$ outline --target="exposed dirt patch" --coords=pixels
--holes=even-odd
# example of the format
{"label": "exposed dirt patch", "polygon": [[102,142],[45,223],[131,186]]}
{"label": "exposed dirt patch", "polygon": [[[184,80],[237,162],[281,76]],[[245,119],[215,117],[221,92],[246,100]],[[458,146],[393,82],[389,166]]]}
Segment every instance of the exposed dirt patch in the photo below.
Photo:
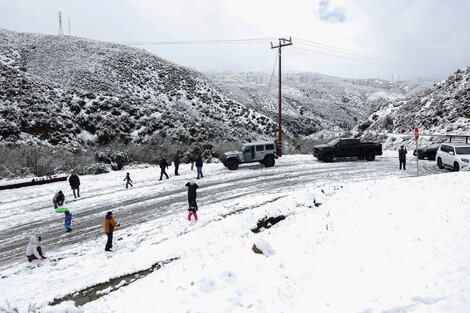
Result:
{"label": "exposed dirt patch", "polygon": [[270,217],[262,218],[264,219],[258,221],[257,226],[257,227],[251,230],[254,233],[258,233],[266,229],[268,229],[274,225],[285,219],[286,217],[282,215],[275,217]]}
{"label": "exposed dirt patch", "polygon": [[160,269],[165,265],[171,263],[179,258],[173,258],[167,260],[158,262],[153,265],[149,268],[144,270],[114,278],[106,282],[98,284],[76,292],[58,299],[54,299],[49,305],[56,305],[62,302],[71,300],[75,302],[78,307],[92,301],[96,300],[110,293],[115,291],[124,286],[126,286],[134,282],[139,279],[143,278],[155,271]]}

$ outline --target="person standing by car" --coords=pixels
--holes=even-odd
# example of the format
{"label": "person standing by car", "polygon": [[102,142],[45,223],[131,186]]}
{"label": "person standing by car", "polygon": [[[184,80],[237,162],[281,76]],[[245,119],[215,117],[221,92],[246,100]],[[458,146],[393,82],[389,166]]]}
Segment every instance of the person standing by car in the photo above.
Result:
{"label": "person standing by car", "polygon": [[[75,170],[74,169],[71,173],[71,175],[69,178],[69,183],[73,192],[75,198],[80,197],[80,193],[79,188],[80,184],[80,180]],[[77,193],[75,191],[76,189]]]}
{"label": "person standing by car", "polygon": [[407,150],[402,144],[401,146],[398,152],[399,152],[399,164],[400,162],[399,169],[401,170],[403,165],[403,170],[406,170],[406,158]]}
{"label": "person standing by car", "polygon": [[105,251],[111,251],[112,246],[113,234],[114,229],[120,226],[114,219],[110,210],[106,215],[105,217],[104,224],[105,232],[107,236],[107,240],[105,248]]}

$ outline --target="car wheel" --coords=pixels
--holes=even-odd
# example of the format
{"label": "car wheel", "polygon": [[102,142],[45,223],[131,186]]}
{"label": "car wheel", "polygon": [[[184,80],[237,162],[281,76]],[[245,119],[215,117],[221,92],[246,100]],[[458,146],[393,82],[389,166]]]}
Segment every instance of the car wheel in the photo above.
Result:
{"label": "car wheel", "polygon": [[437,165],[439,169],[444,169],[444,166],[443,166],[441,158],[438,158],[437,161]]}
{"label": "car wheel", "polygon": [[333,160],[333,154],[331,153],[326,153],[323,158],[324,161],[327,162],[332,162]]}
{"label": "car wheel", "polygon": [[367,152],[366,156],[366,160],[369,161],[374,161],[375,159],[375,154],[372,152]]}
{"label": "car wheel", "polygon": [[423,160],[424,158],[424,156],[418,156],[418,159]]}
{"label": "car wheel", "polygon": [[460,169],[460,164],[459,166],[458,162],[454,162],[453,169],[453,171],[458,172]]}
{"label": "car wheel", "polygon": [[239,166],[239,165],[238,161],[234,159],[231,159],[226,162],[227,166],[228,169],[231,170],[237,170]]}
{"label": "car wheel", "polygon": [[263,163],[265,166],[266,167],[271,167],[275,165],[275,160],[273,156],[271,155],[269,155],[264,158]]}

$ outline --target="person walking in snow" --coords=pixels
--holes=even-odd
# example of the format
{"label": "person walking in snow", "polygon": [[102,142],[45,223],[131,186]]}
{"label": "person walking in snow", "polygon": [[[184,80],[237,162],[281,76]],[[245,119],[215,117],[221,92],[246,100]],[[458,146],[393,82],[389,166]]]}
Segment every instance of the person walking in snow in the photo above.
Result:
{"label": "person walking in snow", "polygon": [[112,246],[113,235],[114,229],[120,226],[114,219],[110,210],[105,216],[104,225],[105,232],[107,236],[107,240],[105,248],[105,251],[111,251]]}
{"label": "person walking in snow", "polygon": [[72,230],[71,226],[72,222],[72,215],[68,210],[66,211],[65,212],[64,225],[66,232],[71,232]]}
{"label": "person walking in snow", "polygon": [[197,179],[202,178],[204,177],[202,172],[203,162],[202,155],[199,153],[196,159],[195,163],[197,170]]}
{"label": "person walking in snow", "polygon": [[54,209],[57,209],[58,207],[63,205],[65,200],[65,197],[62,191],[59,191],[54,195],[53,199]]}
{"label": "person walking in snow", "polygon": [[160,159],[159,164],[161,171],[160,179],[159,180],[161,181],[163,177],[164,174],[168,180],[169,177],[168,174],[167,175],[166,170],[169,166],[165,156],[162,154],[161,156],[160,154]]}
{"label": "person walking in snow", "polygon": [[178,173],[180,162],[181,164],[181,159],[180,150],[177,150],[174,156],[173,157],[173,161],[175,169],[174,172],[175,172],[175,176],[177,176],[180,174]]}
{"label": "person walking in snow", "polygon": [[[80,185],[80,180],[75,170],[74,169],[71,173],[71,175],[69,178],[69,183],[73,192],[75,198],[80,197],[79,187]],[[77,195],[76,193],[75,191],[77,191]]]}
{"label": "person walking in snow", "polygon": [[132,188],[133,186],[132,181],[130,177],[130,173],[126,173],[126,176],[124,180],[122,181],[126,181],[126,190],[128,187],[129,184]]}
{"label": "person walking in snow", "polygon": [[26,249],[26,256],[29,262],[31,262],[36,259],[40,260],[41,261],[46,258],[43,254],[42,248],[40,247],[41,237],[41,236],[32,235],[30,238],[28,245]]}
{"label": "person walking in snow", "polygon": [[407,150],[402,144],[398,152],[399,154],[399,169],[401,170],[403,165],[403,170],[406,170],[406,158]]}

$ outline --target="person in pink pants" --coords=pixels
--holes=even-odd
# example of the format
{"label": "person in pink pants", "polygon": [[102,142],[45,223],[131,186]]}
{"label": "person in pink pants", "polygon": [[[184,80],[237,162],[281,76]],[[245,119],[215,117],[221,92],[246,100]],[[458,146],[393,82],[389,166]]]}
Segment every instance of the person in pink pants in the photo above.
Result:
{"label": "person in pink pants", "polygon": [[193,201],[189,203],[189,207],[188,212],[189,210],[188,217],[188,221],[191,221],[191,218],[193,214],[195,219],[197,222],[198,218],[197,213],[196,213],[198,209],[196,202]]}

